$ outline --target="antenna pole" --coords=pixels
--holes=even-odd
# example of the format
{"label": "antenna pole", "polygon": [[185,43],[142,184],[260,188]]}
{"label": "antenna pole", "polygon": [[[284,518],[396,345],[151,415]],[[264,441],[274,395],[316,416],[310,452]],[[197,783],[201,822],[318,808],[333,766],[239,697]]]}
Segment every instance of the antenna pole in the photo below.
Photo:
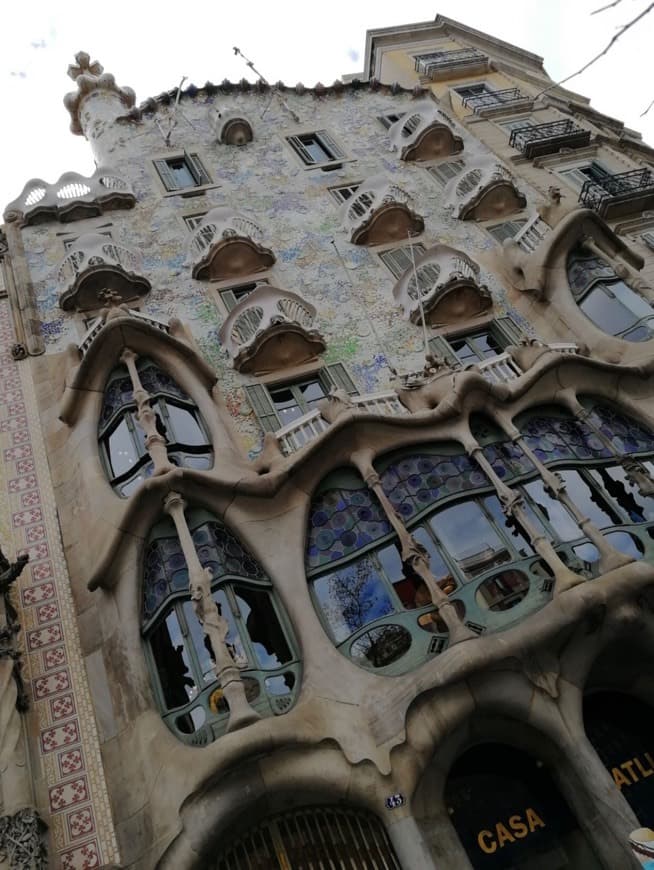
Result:
{"label": "antenna pole", "polygon": [[425,360],[426,360],[429,353],[428,337],[421,290],[418,281],[415,259],[414,246],[409,233],[408,235],[409,245],[411,254],[413,274],[421,318],[423,337]]}

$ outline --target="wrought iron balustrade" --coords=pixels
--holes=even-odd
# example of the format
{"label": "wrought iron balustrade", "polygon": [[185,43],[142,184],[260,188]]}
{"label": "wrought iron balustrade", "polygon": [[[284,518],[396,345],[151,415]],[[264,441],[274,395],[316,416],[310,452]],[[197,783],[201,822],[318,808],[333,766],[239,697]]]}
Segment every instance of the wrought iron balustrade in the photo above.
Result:
{"label": "wrought iron balustrade", "polygon": [[579,204],[598,212],[604,218],[610,212],[614,215],[618,213],[622,214],[630,210],[629,205],[639,210],[651,204],[650,200],[654,203],[654,174],[651,170],[645,168],[616,174],[609,174],[601,178],[591,178],[584,183],[579,196]]}
{"label": "wrought iron balustrade", "polygon": [[588,145],[591,135],[590,131],[576,125],[572,119],[562,119],[562,120],[536,125],[517,128],[512,131],[509,140],[509,145],[520,151],[529,158],[555,152],[563,147],[576,148]]}
{"label": "wrought iron balustrade", "polygon": [[483,109],[495,108],[504,104],[526,100],[530,99],[517,88],[511,88],[498,91],[471,95],[468,96],[463,99],[463,107],[471,109],[476,112]]}
{"label": "wrought iron balustrade", "polygon": [[446,51],[417,56],[415,60],[415,71],[422,75],[431,76],[441,71],[454,67],[458,67],[487,62],[489,57],[476,48],[465,48]]}

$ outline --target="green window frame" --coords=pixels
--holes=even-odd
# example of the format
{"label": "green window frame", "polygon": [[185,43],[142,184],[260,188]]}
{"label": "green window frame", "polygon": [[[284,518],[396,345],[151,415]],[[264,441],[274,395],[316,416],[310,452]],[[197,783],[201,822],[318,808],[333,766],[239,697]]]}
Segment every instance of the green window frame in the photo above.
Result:
{"label": "green window frame", "polygon": [[[487,334],[499,349],[499,353],[503,353],[507,346],[519,344],[525,334],[509,314],[495,318],[487,324],[467,331],[446,336],[436,336],[430,339],[428,343],[432,353],[443,357],[448,364],[455,368],[465,365],[474,364],[490,358],[492,354],[484,355],[478,338]],[[454,346],[464,341],[470,352],[467,362],[462,362]]]}
{"label": "green window frame", "polygon": [[[181,154],[152,161],[167,192],[178,191],[211,184],[211,179],[198,154],[185,152]],[[183,183],[187,179],[189,183]]]}

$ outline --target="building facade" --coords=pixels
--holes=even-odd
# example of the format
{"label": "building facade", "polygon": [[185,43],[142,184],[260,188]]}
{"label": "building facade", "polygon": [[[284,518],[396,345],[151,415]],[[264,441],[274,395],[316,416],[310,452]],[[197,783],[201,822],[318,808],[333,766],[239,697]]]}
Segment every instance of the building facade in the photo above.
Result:
{"label": "building facade", "polygon": [[7,555],[0,567],[0,866],[184,868],[636,868],[628,834],[654,821],[654,379],[654,153],[638,135],[549,80],[538,57],[439,15],[434,22],[368,32],[364,74],[315,88],[230,81],[163,93],[136,106],[134,93],[82,52],[68,71],[76,86],[65,99],[73,134],[86,136],[97,164],[93,177],[67,173],[54,184],[33,178],[4,212],[0,322],[3,360],[0,413],[2,541]]}

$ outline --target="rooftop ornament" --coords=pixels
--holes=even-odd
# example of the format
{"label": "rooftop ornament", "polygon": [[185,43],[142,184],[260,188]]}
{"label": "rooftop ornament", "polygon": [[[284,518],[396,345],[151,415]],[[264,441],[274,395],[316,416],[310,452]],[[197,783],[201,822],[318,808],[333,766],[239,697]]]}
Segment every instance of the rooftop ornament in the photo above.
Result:
{"label": "rooftop ornament", "polygon": [[82,104],[86,98],[95,93],[102,92],[113,94],[126,109],[131,109],[135,104],[135,92],[129,87],[122,88],[117,85],[113,74],[105,73],[101,64],[96,61],[91,62],[89,53],[79,51],[75,56],[76,64],[69,65],[67,73],[77,86],[77,90],[67,93],[64,98],[64,104],[71,116],[70,130],[77,135],[86,135],[80,120],[80,113]]}

